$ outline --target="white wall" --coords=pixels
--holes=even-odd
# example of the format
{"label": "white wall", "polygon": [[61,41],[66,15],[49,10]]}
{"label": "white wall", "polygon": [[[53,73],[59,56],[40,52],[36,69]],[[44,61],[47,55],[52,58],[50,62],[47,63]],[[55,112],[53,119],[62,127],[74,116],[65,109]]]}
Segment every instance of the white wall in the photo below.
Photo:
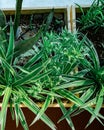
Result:
{"label": "white wall", "polygon": [[[73,4],[74,6],[74,3],[85,5],[87,5],[91,4],[93,0],[23,0],[23,8],[43,8],[47,7],[51,8],[56,7],[61,7],[59,8],[64,7],[65,7],[69,6]],[[0,9],[15,9],[15,6],[16,0],[0,0]]]}
{"label": "white wall", "polygon": [[95,0],[72,0],[72,3],[76,3],[82,5],[89,5]]}
{"label": "white wall", "polygon": [[[71,0],[23,0],[23,8],[30,8],[28,7],[33,8],[34,7],[39,8],[37,7],[41,8],[48,7],[53,7],[58,6],[59,7],[63,7],[67,6],[71,4]],[[15,6],[16,0],[0,0],[0,6],[1,10],[3,8],[15,8]]]}

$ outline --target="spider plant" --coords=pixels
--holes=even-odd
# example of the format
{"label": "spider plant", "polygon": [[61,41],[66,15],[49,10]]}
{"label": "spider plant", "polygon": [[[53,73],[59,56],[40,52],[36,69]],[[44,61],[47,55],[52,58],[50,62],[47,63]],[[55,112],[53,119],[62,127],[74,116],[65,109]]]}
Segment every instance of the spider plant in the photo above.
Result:
{"label": "spider plant", "polygon": [[[18,126],[19,120],[25,130],[28,130],[28,127],[24,116],[21,107],[20,109],[20,105],[21,103],[28,107],[33,113],[37,114],[39,110],[39,107],[33,102],[31,98],[36,96],[36,99],[40,98],[39,99],[41,100],[46,98],[40,94],[38,97],[38,94],[41,90],[43,88],[37,88],[37,81],[44,77],[51,72],[50,71],[50,70],[43,72],[43,69],[45,69],[47,65],[50,61],[50,59],[49,59],[45,62],[40,62],[40,64],[36,63],[42,56],[41,52],[31,57],[31,59],[23,66],[18,66],[15,60],[17,58],[13,57],[15,53],[14,36],[12,23],[10,26],[10,34],[9,43],[10,44],[6,45],[7,47],[6,49],[4,45],[8,43],[4,41],[1,42],[0,49],[0,75],[1,73],[0,80],[0,94],[1,98],[3,96],[2,106],[0,114],[1,129],[4,130],[5,126],[6,118],[6,114],[8,103],[10,104],[10,110],[14,120],[15,117],[16,121],[16,125]],[[44,113],[41,117],[42,120],[49,126],[53,129],[55,129],[54,124],[50,120]],[[30,95],[30,91],[32,92]]]}
{"label": "spider plant", "polygon": [[[29,129],[24,115],[20,106],[20,104],[23,104],[35,114],[37,114],[38,113],[40,109],[33,100],[33,99],[43,101],[47,104],[47,99],[49,103],[50,101],[51,103],[51,99],[47,94],[47,98],[43,95],[41,93],[42,87],[43,86],[39,85],[39,80],[47,76],[51,71],[51,69],[43,72],[43,71],[50,62],[52,60],[48,59],[44,62],[43,63],[41,59],[42,57],[42,52],[40,49],[38,52],[34,50],[34,54],[30,57],[28,59],[26,63],[21,65],[19,63],[18,65],[21,55],[25,53],[30,49],[31,49],[34,44],[38,41],[41,36],[42,33],[45,33],[44,30],[46,31],[47,25],[42,27],[36,35],[26,40],[23,40],[15,41],[15,37],[18,25],[19,25],[21,8],[22,6],[22,0],[17,0],[16,3],[16,8],[15,21],[13,26],[12,17],[10,20],[10,25],[6,25],[6,18],[5,14],[1,11],[0,12],[0,96],[2,99],[2,105],[0,113],[0,118],[1,130],[5,129],[8,104],[10,104],[10,109],[12,117],[12,118],[16,120],[16,126],[18,126],[19,122],[20,122],[24,129],[27,130]],[[53,130],[55,130],[56,129],[54,123],[43,113],[40,118],[46,124]],[[49,25],[52,19],[53,15],[53,11],[52,10],[48,17],[46,22]],[[7,30],[7,26],[10,26],[10,31],[8,37]]]}
{"label": "spider plant", "polygon": [[[41,119],[46,124],[53,130],[57,129],[56,128],[53,122],[46,116],[45,112],[49,105],[51,103],[56,100],[58,100],[58,102],[63,113],[67,112],[63,105],[61,100],[59,99],[62,98],[63,100],[64,95],[61,93],[57,93],[57,91],[53,88],[55,88],[60,85],[60,83],[64,81],[61,78],[63,73],[64,74],[68,74],[73,73],[74,69],[78,64],[78,60],[73,57],[77,57],[79,53],[74,53],[78,51],[78,52],[82,51],[81,48],[83,41],[78,40],[77,35],[72,34],[65,30],[59,35],[52,33],[51,34],[47,33],[46,36],[41,37],[43,40],[42,44],[40,43],[33,55],[27,59],[26,63],[21,65],[19,63],[21,55],[22,54],[28,50],[24,44],[27,44],[33,42],[34,36],[32,40],[30,39],[22,41],[18,41],[20,42],[16,45],[15,42],[14,31],[12,23],[12,18],[10,21],[10,31],[9,40],[7,36],[6,38],[5,26],[2,27],[0,31],[1,31],[0,35],[1,41],[0,39],[1,44],[0,45],[0,75],[1,73],[0,80],[0,94],[3,98],[2,102],[2,106],[0,114],[0,118],[1,128],[3,130],[5,129],[8,104],[10,104],[10,109],[12,117],[12,118],[16,120],[16,126],[18,126],[19,122],[20,122],[25,130],[29,129],[24,115],[20,106],[20,104],[24,104],[27,108],[37,115],[31,124],[31,125],[35,123],[37,120]],[[36,103],[36,101],[39,101],[44,102],[42,108],[40,109]],[[74,130],[74,126],[72,121],[71,118],[67,117],[67,121],[71,127],[72,125]],[[22,49],[17,45],[21,45]],[[4,15],[1,11],[2,16]],[[75,46],[76,48],[77,51],[75,51]]]}
{"label": "spider plant", "polygon": [[94,1],[90,7],[87,11],[86,13],[81,6],[77,4],[77,5],[79,8],[82,14],[80,18],[77,19],[77,23],[79,24],[79,28],[81,31],[85,31],[87,29],[91,28],[97,31],[94,32],[97,32],[100,28],[104,28],[104,23],[103,25],[104,21],[104,2],[101,0],[94,0]]}
{"label": "spider plant", "polygon": [[[58,35],[55,33],[51,32],[50,35],[48,32],[44,38],[43,36],[43,44],[41,45],[43,48],[43,58],[42,60],[44,61],[49,58],[51,58],[51,62],[47,65],[46,69],[52,69],[52,71],[46,78],[45,76],[46,82],[44,82],[44,87],[48,88],[47,89],[51,88],[51,92],[53,100],[53,101],[57,101],[63,114],[65,114],[67,111],[63,104],[63,101],[64,99],[69,100],[79,106],[81,106],[85,104],[79,99],[75,95],[76,93],[71,92],[73,89],[74,84],[71,84],[70,80],[68,77],[69,76],[73,77],[74,76],[73,74],[77,72],[76,69],[79,65],[79,60],[82,56],[82,55],[86,56],[89,52],[88,48],[84,43],[85,39],[79,40],[79,35],[77,34],[73,34],[67,31],[68,30],[63,30],[61,34],[59,35]],[[66,120],[71,128],[73,129],[71,130],[75,130],[74,124],[69,116],[66,116]],[[95,113],[91,111],[88,107],[88,111],[90,111],[94,114]],[[66,76],[68,76],[67,77],[63,77]],[[49,91],[46,92],[49,93]],[[86,84],[87,86],[87,83]]]}
{"label": "spider plant", "polygon": [[[63,94],[64,88],[65,87],[62,88],[62,84],[65,84],[67,81],[63,77],[63,75],[70,75],[72,76],[75,72],[75,68],[78,67],[79,63],[79,58],[80,58],[82,54],[81,55],[82,51],[84,56],[85,55],[89,52],[86,46],[83,44],[84,40],[79,40],[77,34],[72,34],[67,31],[68,30],[63,30],[61,34],[59,35],[55,33],[51,32],[52,33],[46,33],[46,36],[43,36],[39,48],[37,46],[37,50],[35,56],[33,55],[25,64],[21,65],[17,64],[19,63],[19,58],[15,56],[15,45],[11,44],[5,49],[11,50],[11,45],[13,50],[14,51],[8,56],[9,58],[13,52],[11,62],[5,64],[11,68],[7,68],[7,69],[6,73],[9,69],[10,75],[9,73],[10,76],[6,83],[8,85],[9,83],[11,89],[11,93],[10,93],[5,106],[5,102],[4,103],[5,109],[7,109],[7,107],[6,107],[8,103],[10,104],[10,108],[12,115],[13,119],[16,119],[16,124],[18,127],[19,119],[25,130],[26,129],[28,129],[28,126],[20,106],[21,102],[23,104],[34,113],[38,115],[34,118],[34,119],[31,125],[35,123],[37,120],[42,119],[47,125],[51,127],[52,130],[56,129],[55,126],[49,118],[44,114],[50,103],[53,103],[53,101],[57,101],[64,115],[67,111],[63,104],[63,100],[67,99],[75,103],[80,101],[78,100],[80,99],[72,99],[76,97],[73,93],[72,95],[70,90],[74,87],[72,86],[68,88],[70,89],[66,91],[71,94],[70,98],[65,97],[64,92]],[[74,125],[70,117],[67,117],[66,119],[71,128],[74,130]],[[5,67],[6,66],[2,65],[2,71],[1,73],[4,80],[8,77],[8,74],[5,78],[5,71],[3,71]],[[35,101],[44,102],[42,107],[40,110]],[[2,93],[4,94],[5,87],[2,89]],[[57,88],[62,89],[58,92],[57,93]],[[5,124],[3,118],[2,125]],[[7,51],[5,51],[4,56],[6,55]],[[2,117],[6,119],[4,114]],[[11,23],[11,30],[13,28]],[[6,100],[4,98],[3,100],[4,102]],[[3,56],[1,54],[2,58],[3,60]],[[3,62],[5,60],[5,56],[4,58]],[[3,85],[6,86],[5,84]]]}
{"label": "spider plant", "polygon": [[77,18],[77,27],[79,31],[87,35],[87,36],[93,43],[97,51],[98,55],[100,59],[100,62],[103,66],[104,64],[104,55],[103,50],[104,50],[103,46],[104,42],[103,36],[104,37],[103,33],[104,29],[104,2],[101,0],[94,0],[94,1],[87,11],[83,11],[85,10],[79,5],[78,6],[81,12],[81,17]]}
{"label": "spider plant", "polygon": [[[74,116],[78,114],[79,114],[85,110],[87,110],[91,115],[91,117],[86,127],[87,127],[92,123],[95,118],[103,125],[104,125],[101,119],[104,119],[104,116],[100,114],[100,110],[102,106],[104,98],[104,66],[101,67],[97,53],[92,43],[89,39],[85,37],[84,39],[85,39],[84,43],[86,47],[87,51],[86,55],[83,55],[83,52],[80,53],[80,57],[78,58],[79,66],[78,65],[79,71],[72,75],[65,75],[63,76],[63,80],[67,82],[62,84],[63,85],[58,86],[55,88],[53,89],[57,90],[57,93],[70,100],[75,103],[74,104],[68,111],[67,110],[64,114],[60,120],[60,121],[66,118],[66,120],[69,115],[72,116]],[[72,90],[69,93],[68,89],[73,86]],[[75,96],[75,94],[79,94],[79,97]],[[60,99],[58,101],[60,104]],[[92,107],[93,106],[95,107]]]}
{"label": "spider plant", "polygon": [[[23,112],[20,106],[22,104],[24,105],[36,115],[36,116],[30,125],[34,124],[38,120],[40,119],[53,130],[56,130],[56,127],[49,117],[45,113],[45,112],[49,105],[55,101],[59,104],[61,111],[62,109],[63,116],[60,121],[65,118],[68,123],[73,130],[75,130],[74,125],[70,117],[78,114],[84,110],[86,110],[92,114],[92,116],[88,124],[89,125],[95,118],[102,123],[101,119],[104,117],[99,113],[101,106],[103,102],[103,91],[104,75],[103,70],[104,72],[104,67],[100,67],[99,59],[95,49],[90,41],[84,37],[81,39],[80,35],[70,33],[66,30],[63,30],[61,34],[57,34],[52,32],[50,33],[46,33],[47,25],[49,25],[52,19],[53,15],[53,10],[52,10],[46,22],[46,26],[42,26],[42,27],[36,35],[26,40],[15,41],[15,35],[18,25],[13,25],[12,18],[10,20],[10,32],[8,37],[6,30],[6,18],[2,11],[0,11],[1,20],[0,25],[0,86],[0,95],[2,98],[2,107],[0,113],[0,118],[1,130],[5,129],[8,105],[9,103],[12,118],[16,120],[16,126],[19,126],[19,121],[25,130],[29,129]],[[26,58],[25,55],[33,46],[39,39],[41,37],[43,39],[39,41],[37,46],[35,45],[35,49],[33,54],[26,59],[25,64],[22,60],[22,66],[20,63],[22,58]],[[63,104],[63,100],[67,100],[72,102],[75,104],[67,111]],[[20,13],[22,1],[18,1],[16,13]],[[36,102],[43,102],[43,106],[40,109]],[[15,20],[18,19],[17,21],[19,22],[20,17],[16,18],[19,15],[15,15]],[[75,71],[75,67],[79,67],[79,72]],[[94,103],[96,107],[92,108],[90,104]],[[75,94],[79,94],[79,98],[77,95]]]}

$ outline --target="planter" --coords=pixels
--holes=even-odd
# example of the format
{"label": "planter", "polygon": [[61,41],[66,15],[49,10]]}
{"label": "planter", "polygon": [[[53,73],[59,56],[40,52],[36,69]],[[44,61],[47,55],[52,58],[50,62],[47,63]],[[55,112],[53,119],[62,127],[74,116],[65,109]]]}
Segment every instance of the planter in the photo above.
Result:
{"label": "planter", "polygon": [[[71,31],[71,27],[70,14],[70,7],[72,4],[73,3],[69,0],[63,1],[60,2],[59,0],[53,1],[55,0],[48,0],[43,3],[43,0],[40,0],[37,2],[33,0],[27,1],[28,0],[24,0],[23,3],[22,14],[26,14],[41,13],[48,13],[46,12],[50,13],[49,12],[53,7],[56,13],[58,12],[59,13],[64,13],[65,26],[66,25],[69,31],[70,29]],[[16,1],[12,1],[14,2],[9,1],[7,5],[5,5],[6,1],[5,2],[2,0],[1,1],[0,5],[0,9],[1,9],[7,14],[14,14],[15,9],[15,5]]]}
{"label": "planter", "polygon": [[[63,122],[57,123],[57,122],[62,115],[62,114],[59,108],[55,107],[57,108],[53,108],[51,107],[47,109],[46,113],[54,122],[56,124],[57,130],[62,130],[66,129],[67,130],[71,130],[71,129],[65,120],[61,121]],[[88,112],[84,112],[78,116],[74,117],[73,120],[73,121],[75,125],[76,130],[85,130],[85,127],[89,118],[90,118],[90,116]],[[16,128],[15,123],[16,122],[12,120],[10,115],[10,111],[8,109],[7,122],[6,129],[4,130],[10,130],[12,128],[14,130],[23,130],[22,125],[21,127],[21,123],[18,128]],[[52,130],[44,124],[40,119],[39,121],[34,124],[34,125],[29,128],[29,130],[42,130],[40,129],[45,130]],[[99,122],[95,120],[86,130],[103,130],[104,128],[100,123],[97,123]],[[23,111],[26,117],[28,124],[30,124],[32,119],[34,119],[34,114],[27,109],[28,108],[23,108]],[[103,110],[102,108],[101,113],[104,113],[104,109]]]}
{"label": "planter", "polygon": [[[42,13],[42,10],[38,12],[36,12],[33,10],[29,11],[31,10],[27,10],[23,11],[21,16],[20,25],[18,29],[18,35],[20,35],[16,37],[20,38],[19,36],[21,35],[21,39],[22,38],[27,39],[37,33],[38,31],[41,27],[43,23],[43,22],[47,17],[51,11],[52,10],[44,10]],[[66,18],[64,13],[63,11],[65,10],[61,10],[61,13],[59,10],[55,10],[54,14],[53,19],[49,28],[48,27],[48,31],[51,31],[52,30],[58,33],[61,32],[62,28],[64,28],[66,26],[66,22],[65,18]],[[11,14],[12,18],[14,17],[14,12],[10,12],[8,11],[6,12],[4,11],[9,21],[10,17]]]}

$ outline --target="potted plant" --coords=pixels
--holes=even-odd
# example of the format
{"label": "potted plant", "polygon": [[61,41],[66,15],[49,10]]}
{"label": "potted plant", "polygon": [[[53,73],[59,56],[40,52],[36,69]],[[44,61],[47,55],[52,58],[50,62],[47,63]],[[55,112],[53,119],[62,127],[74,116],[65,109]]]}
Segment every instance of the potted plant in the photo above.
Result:
{"label": "potted plant", "polygon": [[[70,127],[74,130],[75,129],[72,121],[71,118],[68,119],[69,116],[74,116],[78,114],[79,114],[85,110],[89,112],[92,115],[86,127],[87,127],[92,123],[95,118],[103,125],[101,119],[104,119],[103,115],[99,114],[103,104],[103,96],[104,90],[103,92],[104,79],[104,75],[103,70],[104,72],[104,67],[100,65],[100,63],[98,55],[96,50],[92,42],[85,36],[81,34],[72,34],[66,31],[63,31],[62,33],[55,38],[56,34],[55,36],[51,34],[51,38],[49,34],[48,33],[48,38],[46,37],[43,38],[43,43],[45,51],[45,54],[49,54],[45,56],[47,57],[52,57],[53,62],[46,67],[52,68],[53,72],[49,77],[50,81],[59,81],[57,82],[52,82],[52,91],[61,96],[63,97],[61,98],[60,98],[56,96],[55,98],[60,106],[61,109],[64,115],[62,117],[59,121],[60,121],[66,118],[66,119],[69,123]],[[64,106],[62,102],[63,98],[68,100],[74,103],[71,108],[67,111]],[[79,71],[74,71],[77,66],[78,70]],[[57,76],[61,76],[59,78],[60,80],[57,79]]]}
{"label": "potted plant", "polygon": [[[25,117],[21,108],[21,104],[23,104],[35,114],[37,114],[37,116],[33,122],[32,124],[38,120],[39,119],[40,119],[52,129],[56,129],[54,124],[44,113],[50,103],[53,101],[54,97],[60,97],[60,95],[56,94],[52,89],[53,86],[59,84],[60,80],[60,75],[62,74],[61,69],[65,70],[64,69],[64,65],[63,67],[62,65],[58,67],[59,61],[60,59],[62,61],[64,57],[68,60],[68,56],[67,54],[63,55],[61,51],[63,47],[64,48],[63,52],[67,48],[61,45],[63,44],[58,44],[60,45],[54,43],[50,49],[49,48],[48,44],[45,42],[44,47],[40,46],[39,46],[41,49],[35,46],[35,49],[33,54],[28,56],[28,59],[27,56],[28,50],[32,48],[34,44],[38,41],[38,40],[43,34],[43,39],[45,40],[44,35],[48,26],[50,23],[53,16],[53,10],[48,17],[48,19],[45,26],[43,25],[42,27],[36,35],[28,39],[24,40],[17,40],[16,37],[17,30],[19,25],[21,8],[22,6],[22,0],[17,0],[16,7],[16,12],[14,20],[14,25],[11,17],[8,26],[6,22],[6,17],[2,11],[0,11],[0,40],[1,44],[0,48],[1,52],[0,58],[1,78],[0,82],[1,88],[2,107],[1,108],[0,117],[1,129],[4,130],[5,128],[6,120],[8,105],[9,104],[10,109],[12,117],[12,118],[16,120],[16,126],[18,126],[19,122],[20,121],[24,129],[27,130],[28,128]],[[44,103],[41,110],[38,105],[36,103],[37,101],[44,102]],[[57,39],[58,35],[57,36],[57,37],[54,35],[51,37],[55,36],[57,40],[61,40],[60,37]],[[52,58],[52,54],[57,52],[57,54],[53,57]],[[7,32],[7,27],[10,27],[10,33],[8,30]],[[57,72],[57,76],[52,76]],[[54,48],[55,45],[55,52],[52,52]],[[26,59],[25,63],[21,60]],[[58,52],[58,50],[59,45],[60,46],[60,50]],[[69,62],[65,65],[68,67]],[[51,68],[53,65],[53,71]],[[66,71],[65,69],[66,73],[68,73],[67,69]],[[54,79],[56,78],[57,82]],[[66,63],[66,61],[62,62]],[[71,67],[70,70],[68,71],[71,71]],[[55,70],[60,69],[57,71]],[[62,56],[59,55],[62,54]],[[56,61],[56,63],[53,62]]]}
{"label": "potted plant", "polygon": [[[64,97],[71,100],[72,97],[72,100],[75,104],[65,113],[64,114],[60,120],[60,121],[64,119],[70,115],[70,116],[74,116],[79,114],[85,110],[86,110],[92,115],[87,125],[86,124],[86,128],[92,123],[95,118],[103,125],[104,125],[101,119],[104,119],[104,116],[100,114],[100,110],[101,110],[103,104],[104,92],[104,66],[101,66],[100,63],[98,56],[98,55],[92,42],[86,37],[85,44],[88,48],[86,48],[86,52],[88,51],[87,55],[79,54],[79,57],[77,57],[79,62],[78,69],[79,67],[79,71],[73,75],[64,75],[62,78],[68,82],[55,88],[55,91],[57,88],[57,93],[61,94],[59,95],[63,94]],[[72,93],[79,94],[79,98],[78,99],[75,95],[74,99]],[[72,92],[71,94],[67,89],[71,87],[73,86],[73,89],[70,91]],[[62,87],[62,91],[61,89]]]}
{"label": "potted plant", "polygon": [[103,37],[104,37],[103,33],[104,29],[104,3],[102,0],[94,0],[92,4],[87,11],[83,11],[85,10],[79,5],[78,6],[81,12],[81,16],[77,18],[77,26],[78,30],[87,35],[88,38],[93,42],[96,49],[98,53],[101,63],[102,65],[103,63],[104,58],[103,60],[104,55],[103,51],[104,47],[103,43],[104,43]]}
{"label": "potted plant", "polygon": [[[36,115],[35,119],[32,121],[31,125],[35,123],[36,121],[40,119],[53,130],[56,130],[56,127],[52,120],[44,113],[50,104],[55,102],[58,103],[63,114],[63,116],[60,121],[65,118],[72,130],[76,130],[75,129],[71,116],[78,114],[84,110],[86,110],[93,115],[88,124],[89,125],[95,118],[102,123],[100,118],[104,119],[102,115],[99,112],[100,109],[103,102],[103,88],[104,76],[103,71],[104,71],[103,67],[100,67],[99,60],[97,53],[93,45],[87,38],[77,34],[73,34],[67,31],[68,30],[64,30],[59,34],[52,32],[46,32],[47,27],[52,19],[53,11],[49,15],[46,26],[42,26],[42,27],[36,35],[28,39],[16,41],[16,36],[20,15],[16,15],[20,13],[22,1],[21,0],[17,0],[17,8],[14,23],[12,22],[12,18],[10,18],[10,24],[6,25],[6,18],[2,11],[0,13],[0,59],[0,96],[2,99],[2,105],[0,113],[0,119],[1,129],[3,130],[5,129],[8,104],[11,112],[12,118],[16,120],[16,127],[19,123],[19,121],[25,130],[29,129],[23,112],[21,108],[21,104],[25,106],[30,110]],[[64,105],[64,100],[70,101],[74,103],[68,111],[67,110]],[[34,49],[35,48],[31,56],[29,51],[34,45]],[[41,108],[37,105],[37,101],[43,103]],[[6,29],[9,25],[10,29],[9,35]],[[92,101],[97,107],[92,108]],[[76,66],[80,70],[76,72]],[[41,36],[41,38],[38,42],[38,40]],[[79,94],[79,98],[77,95],[75,94]]]}
{"label": "potted plant", "polygon": [[[22,100],[24,103],[22,104],[25,104],[33,113],[37,114],[39,111],[39,107],[33,101],[30,97],[31,97],[29,93],[35,90],[37,85],[36,84],[38,83],[34,82],[44,77],[50,73],[50,70],[43,72],[43,71],[47,65],[50,61],[50,59],[49,59],[43,63],[41,60],[38,64],[39,59],[41,59],[42,55],[41,51],[37,52],[34,52],[34,53],[25,65],[21,66],[20,66],[19,62],[20,58],[20,55],[28,51],[37,41],[40,37],[43,31],[43,28],[46,30],[47,26],[50,22],[49,20],[52,18],[53,13],[51,13],[51,17],[50,15],[45,28],[43,26],[38,33],[34,36],[33,37],[26,40],[20,41],[16,41],[16,44],[15,42],[17,29],[19,24],[20,18],[20,13],[22,5],[22,0],[17,0],[16,7],[16,12],[14,22],[14,24],[12,24],[12,18],[10,18],[10,24],[6,26],[6,18],[3,12],[1,10],[0,13],[0,44],[1,42],[0,48],[1,52],[0,59],[1,76],[0,82],[1,90],[0,94],[3,99],[2,100],[2,105],[1,109],[0,116],[1,129],[4,130],[5,128],[6,119],[8,104],[10,104],[10,108],[13,119],[15,117],[16,121],[16,125],[18,126],[19,121],[20,121],[24,129],[28,130],[28,126],[26,122],[25,117],[20,106]],[[50,128],[55,129],[55,127],[52,121],[44,114],[42,114],[42,119]],[[44,96],[40,95],[41,96],[37,96],[36,92],[40,91],[39,87],[35,92],[37,100],[39,97],[41,101]],[[7,26],[10,26],[10,32],[8,37]],[[49,98],[51,97],[47,96],[46,101],[46,103]],[[33,90],[28,90],[31,88],[31,84]],[[25,89],[21,88],[24,86]],[[18,88],[20,87],[21,89]],[[15,112],[15,116],[14,115]]]}

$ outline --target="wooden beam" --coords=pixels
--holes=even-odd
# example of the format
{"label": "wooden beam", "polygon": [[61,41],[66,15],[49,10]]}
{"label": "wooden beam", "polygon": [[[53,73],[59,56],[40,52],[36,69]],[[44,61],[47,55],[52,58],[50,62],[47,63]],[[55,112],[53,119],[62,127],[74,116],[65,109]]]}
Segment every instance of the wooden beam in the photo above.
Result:
{"label": "wooden beam", "polygon": [[[63,102],[63,105],[67,108],[71,107],[73,104],[74,103],[71,103]],[[55,103],[51,104],[48,106],[54,108],[59,108],[60,107],[59,104]],[[38,107],[42,107],[44,103],[38,102],[36,103]],[[20,104],[21,109],[22,108],[26,108],[27,107],[23,104]],[[2,107],[2,103],[0,103],[0,107]],[[10,104],[8,104],[8,107],[10,107]],[[14,107],[14,106],[13,105],[13,107]]]}

